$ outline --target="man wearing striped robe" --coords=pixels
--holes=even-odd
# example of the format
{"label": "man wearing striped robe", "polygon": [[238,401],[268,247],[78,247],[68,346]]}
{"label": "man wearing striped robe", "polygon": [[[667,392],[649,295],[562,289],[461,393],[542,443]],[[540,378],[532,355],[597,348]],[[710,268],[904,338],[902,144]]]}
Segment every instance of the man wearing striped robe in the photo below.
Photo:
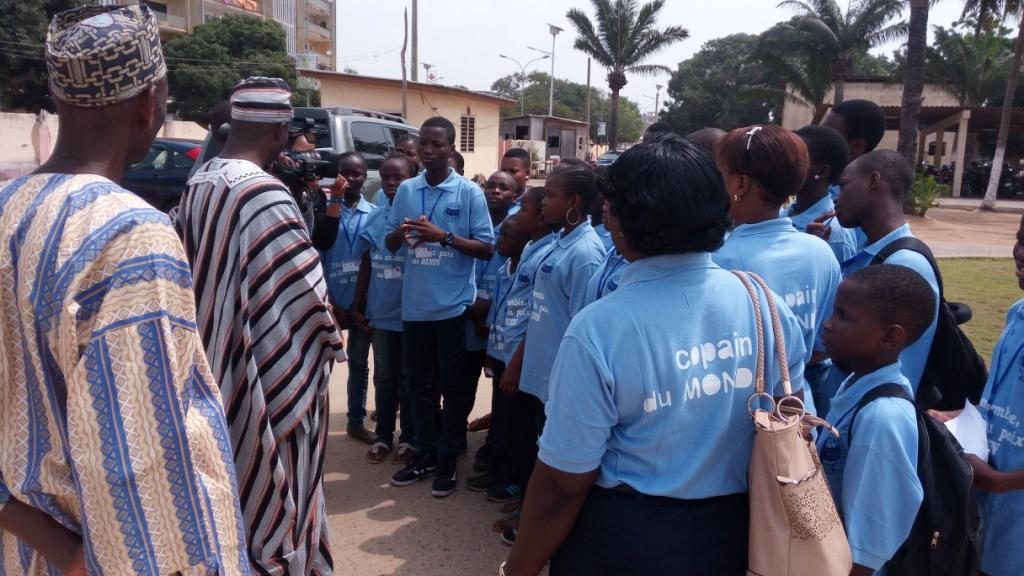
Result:
{"label": "man wearing striped robe", "polygon": [[326,287],[318,253],[313,247],[293,196],[281,182],[264,171],[284,148],[292,113],[289,86],[279,79],[251,78],[237,85],[232,94],[231,132],[219,157],[207,162],[191,179],[179,209],[179,226],[194,275],[199,329],[215,376],[218,380],[231,433],[243,515],[248,533],[250,558],[257,573],[273,575],[333,574],[322,482],[323,459],[328,427],[328,383],[333,363],[344,359],[342,338],[327,304]]}

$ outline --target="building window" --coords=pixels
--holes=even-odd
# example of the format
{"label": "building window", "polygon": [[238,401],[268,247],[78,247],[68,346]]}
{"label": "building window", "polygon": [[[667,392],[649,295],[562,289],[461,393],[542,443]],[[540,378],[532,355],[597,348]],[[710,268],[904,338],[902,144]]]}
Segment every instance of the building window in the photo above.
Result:
{"label": "building window", "polygon": [[462,116],[460,126],[460,152],[475,152],[475,116]]}

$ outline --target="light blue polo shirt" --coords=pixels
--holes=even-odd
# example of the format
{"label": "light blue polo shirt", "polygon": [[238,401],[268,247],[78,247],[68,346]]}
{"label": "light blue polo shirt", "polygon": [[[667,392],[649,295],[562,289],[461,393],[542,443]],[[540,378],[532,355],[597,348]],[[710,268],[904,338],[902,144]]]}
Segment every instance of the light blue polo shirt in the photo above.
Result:
{"label": "light blue polo shirt", "polygon": [[[831,249],[820,238],[798,231],[789,218],[779,218],[754,224],[744,224],[736,227],[713,257],[716,263],[727,269],[753,272],[762,277],[773,291],[780,295],[796,316],[802,328],[807,355],[804,361],[809,363],[813,352],[825,349],[819,338],[820,327],[832,313],[835,295],[842,278],[841,269]],[[808,394],[804,399],[808,413],[818,414],[813,394]]]}
{"label": "light blue polo shirt", "polygon": [[521,211],[522,203],[522,199],[525,194],[525,192],[514,199],[514,200],[510,206],[505,219]]}
{"label": "light blue polo shirt", "polygon": [[[408,249],[405,262],[402,301],[402,321],[437,321],[461,316],[476,297],[475,259],[450,247],[444,248],[438,243],[425,243]],[[449,169],[449,177],[437,187],[429,186],[424,173],[402,183],[397,191],[388,220],[389,233],[399,227],[406,218],[415,220],[424,214],[434,224],[457,236],[494,245],[494,235],[484,195],[478,186]]]}
{"label": "light blue polo shirt", "polygon": [[[939,291],[938,283],[933,270],[924,256],[910,250],[900,250],[889,257],[884,264],[901,265],[912,269],[924,278],[931,286],[936,299],[932,322],[922,336],[914,343],[903,351],[900,357],[903,372],[915,393],[922,377],[935,333],[937,320]],[[874,257],[887,245],[900,238],[912,236],[909,225],[905,224],[874,243],[865,247],[853,258],[843,264],[842,269],[844,276],[870,265]],[[829,387],[836,389],[849,376],[833,365],[828,378]]]}
{"label": "light blue polo shirt", "polygon": [[[1008,472],[1024,470],[1024,432],[1021,427],[1024,416],[1024,328],[1024,300],[1020,300],[1010,309],[1004,331],[997,345],[991,362],[988,382],[979,407],[989,424],[988,435],[990,451],[989,463],[997,470]],[[1021,558],[1021,546],[1024,542],[1024,490],[998,494],[979,492],[985,525],[982,564],[982,571],[990,576],[1017,576],[1024,572],[1024,564]]]}
{"label": "light blue polo shirt", "polygon": [[551,233],[526,245],[520,258],[519,266],[512,272],[510,260],[502,269],[502,273],[498,278],[496,289],[497,298],[496,305],[492,306],[491,329],[488,345],[488,354],[508,364],[526,333],[531,309],[533,282],[540,260],[554,241],[558,234]]}
{"label": "light blue polo shirt", "polygon": [[584,306],[587,286],[591,277],[604,258],[605,250],[588,219],[565,236],[560,232],[552,245],[540,259],[538,267],[534,275],[530,316],[520,381],[520,390],[533,395],[542,401],[547,401],[549,375],[559,345],[572,317]]}
{"label": "light blue polo shirt", "polygon": [[373,328],[401,333],[403,329],[401,313],[402,279],[406,248],[404,244],[397,253],[392,253],[386,248],[385,241],[388,231],[387,217],[391,209],[391,204],[385,204],[370,213],[360,237],[371,254],[371,275],[367,297],[366,316]]}
{"label": "light blue polo shirt", "polygon": [[588,283],[585,299],[585,306],[590,304],[614,291],[618,288],[622,274],[629,263],[617,250],[613,245],[604,260],[595,272]]}
{"label": "light blue polo shirt", "polygon": [[879,571],[899,549],[909,535],[923,499],[923,489],[917,474],[918,448],[918,432],[915,408],[909,401],[897,398],[880,398],[865,406],[856,417],[852,432],[850,426],[858,402],[870,391],[882,384],[899,384],[912,396],[912,390],[898,362],[860,377],[852,376],[844,383],[832,401],[827,420],[839,430],[839,439],[823,431],[818,437],[817,446],[824,470],[844,524],[855,563]]}
{"label": "light blue polo shirt", "polygon": [[[830,232],[828,243],[837,260],[841,264],[856,255],[859,249],[855,234],[852,229],[843,228],[836,217],[832,217],[828,222]],[[787,209],[782,210],[781,216],[790,218],[794,227],[801,232],[807,232],[808,225],[814,222],[823,215],[835,210],[834,202],[831,195],[827,195],[798,215],[794,213],[795,204],[790,205]]]}
{"label": "light blue polo shirt", "polygon": [[604,224],[600,224],[594,227],[594,231],[596,232],[602,243],[606,252],[610,251],[614,249],[614,243],[611,237],[611,233],[607,229]]}
{"label": "light blue polo shirt", "polygon": [[[539,447],[539,460],[561,471],[576,474],[600,469],[597,484],[608,489],[624,483],[644,494],[682,499],[701,499],[745,492],[754,431],[746,404],[754,391],[757,339],[753,306],[745,286],[732,273],[718,267],[707,253],[653,256],[632,262],[623,275],[618,290],[587,307],[574,318],[562,342],[552,371],[546,423]],[[778,305],[793,387],[800,389],[805,354],[801,330],[790,310]],[[775,361],[766,361],[766,380],[769,390],[781,394],[780,371]],[[774,360],[774,331],[766,331],[766,360]],[[765,322],[770,326],[766,294],[757,289]]]}
{"label": "light blue polo shirt", "polygon": [[[503,257],[495,251],[490,260],[477,260],[475,273],[477,284],[476,299],[492,302],[492,309],[495,296],[498,276],[502,266],[507,259]],[[466,320],[467,330],[466,351],[482,351],[487,349],[488,338],[479,336],[476,331],[473,321],[468,316]],[[494,232],[497,237],[498,231],[499,225]]]}
{"label": "light blue polo shirt", "polygon": [[321,254],[330,299],[334,305],[349,309],[353,303],[358,275],[363,253],[367,249],[360,238],[369,217],[376,207],[360,196],[358,204],[352,209],[342,206],[337,237],[332,247]]}

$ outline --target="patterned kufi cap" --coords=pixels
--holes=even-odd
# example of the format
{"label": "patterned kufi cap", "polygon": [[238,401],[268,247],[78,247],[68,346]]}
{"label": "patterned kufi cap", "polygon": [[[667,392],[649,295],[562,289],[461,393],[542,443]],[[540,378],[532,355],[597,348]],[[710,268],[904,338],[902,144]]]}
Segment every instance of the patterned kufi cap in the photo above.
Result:
{"label": "patterned kufi cap", "polygon": [[231,116],[233,120],[264,123],[278,123],[291,122],[293,115],[290,86],[281,78],[250,77],[237,84],[231,93]]}
{"label": "patterned kufi cap", "polygon": [[166,76],[167,70],[160,43],[158,23],[147,6],[132,5],[120,7],[100,6],[87,6],[62,12],[54,16],[49,28],[46,41],[46,58],[51,96],[72,105],[83,107],[96,107],[105,106],[129,99],[149,88]]}

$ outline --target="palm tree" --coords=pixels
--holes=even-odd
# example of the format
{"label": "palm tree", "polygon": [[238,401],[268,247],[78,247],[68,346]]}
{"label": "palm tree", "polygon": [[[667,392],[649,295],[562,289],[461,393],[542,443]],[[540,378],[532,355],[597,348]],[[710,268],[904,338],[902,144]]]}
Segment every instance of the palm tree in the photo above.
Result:
{"label": "palm tree", "polygon": [[918,132],[924,84],[925,55],[927,47],[928,19],[931,0],[910,0],[910,16],[906,56],[906,67],[901,105],[900,124],[897,150],[912,163],[916,163],[918,140]]}
{"label": "palm tree", "polygon": [[976,23],[961,24],[960,30],[971,34],[963,33],[954,28],[936,27],[933,45],[926,52],[924,74],[926,83],[933,85],[956,98],[961,108],[986,106],[992,95],[1005,85],[1005,75],[1010,67],[1013,43],[1006,38],[1007,29],[1003,28],[992,31],[983,31],[979,36],[976,32]]}
{"label": "palm tree", "polygon": [[1012,16],[1017,19],[1018,33],[1015,44],[1014,55],[1006,87],[1001,116],[996,149],[992,163],[990,179],[981,207],[985,210],[991,210],[995,208],[998,190],[1004,162],[1014,98],[1019,77],[1022,57],[1024,53],[1024,2],[1020,0],[966,0],[964,13],[972,15],[982,22],[992,22],[1000,16],[1004,18]]}
{"label": "palm tree", "polygon": [[818,41],[824,51],[821,55],[830,63],[834,94],[833,104],[840,104],[844,98],[845,80],[850,71],[854,55],[903,37],[907,34],[907,25],[902,21],[894,22],[902,13],[906,0],[850,0],[845,15],[835,0],[784,0],[778,7],[795,9],[800,16],[795,25]]}
{"label": "palm tree", "polygon": [[746,90],[745,97],[768,99],[782,99],[817,111],[821,108],[832,85],[831,67],[828,61],[819,57],[821,49],[817,39],[798,28],[796,18],[790,21],[778,23],[761,34],[755,54],[758,62],[774,80],[772,85],[755,86]]}
{"label": "palm tree", "polygon": [[608,70],[607,80],[611,92],[610,107],[609,146],[613,150],[617,147],[619,96],[620,91],[627,83],[627,74],[654,75],[661,73],[671,74],[671,70],[667,66],[643,63],[657,52],[673,43],[684,40],[689,34],[687,30],[677,25],[658,30],[655,26],[657,16],[665,4],[665,0],[653,0],[638,8],[637,0],[591,0],[596,16],[593,22],[583,11],[574,8],[568,11],[567,17],[577,30],[577,36],[574,47],[588,55]]}

